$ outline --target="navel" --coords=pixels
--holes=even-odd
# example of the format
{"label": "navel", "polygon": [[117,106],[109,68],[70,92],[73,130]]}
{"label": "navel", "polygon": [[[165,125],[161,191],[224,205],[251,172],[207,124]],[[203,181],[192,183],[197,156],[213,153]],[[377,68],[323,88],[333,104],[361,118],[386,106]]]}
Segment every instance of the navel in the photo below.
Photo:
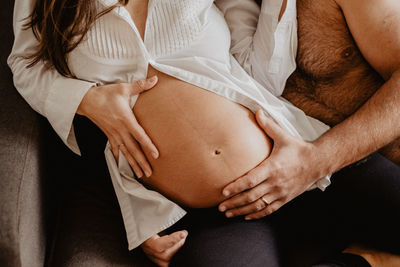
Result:
{"label": "navel", "polygon": [[214,156],[217,156],[221,154],[223,152],[219,149],[215,149],[214,152]]}

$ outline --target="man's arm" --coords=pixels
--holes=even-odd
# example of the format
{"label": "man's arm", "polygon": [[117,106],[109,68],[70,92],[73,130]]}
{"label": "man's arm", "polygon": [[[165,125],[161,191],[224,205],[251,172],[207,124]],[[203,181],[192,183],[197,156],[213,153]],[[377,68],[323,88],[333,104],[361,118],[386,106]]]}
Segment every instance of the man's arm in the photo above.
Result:
{"label": "man's arm", "polygon": [[[353,115],[327,132],[315,141],[310,144],[292,137],[279,128],[269,119],[257,114],[257,119],[260,125],[274,141],[274,147],[270,157],[246,175],[225,187],[223,192],[229,199],[220,204],[219,208],[229,217],[244,215],[249,219],[259,218],[270,214],[305,191],[310,184],[326,174],[334,172],[370,154],[394,140],[400,137],[400,2],[396,0],[336,0],[342,10],[354,38],[362,54],[369,63],[387,82]],[[264,199],[269,205],[265,204]]]}
{"label": "man's arm", "polygon": [[336,159],[329,169],[333,172],[366,156],[394,140],[400,136],[400,17],[400,2],[396,0],[382,0],[378,1],[366,0],[336,0],[343,12],[352,35],[362,54],[369,63],[387,82],[353,115],[329,131],[314,143],[321,151],[327,150],[326,156],[337,155]]}

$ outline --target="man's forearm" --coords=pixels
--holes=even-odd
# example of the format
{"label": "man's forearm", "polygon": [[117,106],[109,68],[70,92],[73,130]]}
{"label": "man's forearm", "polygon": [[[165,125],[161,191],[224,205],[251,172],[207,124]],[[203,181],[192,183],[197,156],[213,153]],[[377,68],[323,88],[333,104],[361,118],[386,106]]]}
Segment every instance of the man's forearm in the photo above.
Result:
{"label": "man's forearm", "polygon": [[326,171],[330,172],[334,172],[374,152],[380,148],[386,145],[400,136],[400,68],[391,77],[359,110],[347,119],[334,127],[314,142],[317,153],[321,161],[326,167]]}

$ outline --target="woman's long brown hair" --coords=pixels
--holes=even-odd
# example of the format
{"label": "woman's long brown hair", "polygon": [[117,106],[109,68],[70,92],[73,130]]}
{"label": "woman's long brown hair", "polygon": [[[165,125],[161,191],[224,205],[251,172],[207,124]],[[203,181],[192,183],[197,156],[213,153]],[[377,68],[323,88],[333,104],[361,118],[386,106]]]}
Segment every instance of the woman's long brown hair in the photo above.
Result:
{"label": "woman's long brown hair", "polygon": [[96,0],[37,0],[32,13],[28,18],[28,22],[24,25],[26,29],[31,28],[39,43],[37,50],[34,54],[27,56],[31,61],[28,67],[32,67],[40,61],[44,61],[48,67],[54,67],[58,72],[64,76],[69,77],[73,76],[67,64],[67,54],[73,50],[82,40],[96,19],[110,11],[117,6],[127,4],[129,0],[119,0],[116,5],[99,12],[96,7]]}

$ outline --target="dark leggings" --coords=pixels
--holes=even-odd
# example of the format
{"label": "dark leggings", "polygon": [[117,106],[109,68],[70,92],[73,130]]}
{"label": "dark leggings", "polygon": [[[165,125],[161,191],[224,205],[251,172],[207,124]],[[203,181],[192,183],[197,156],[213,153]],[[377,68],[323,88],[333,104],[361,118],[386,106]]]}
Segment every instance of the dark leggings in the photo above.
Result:
{"label": "dark leggings", "polygon": [[[247,222],[241,218],[227,219],[215,209],[199,210],[189,210],[188,214],[168,231],[172,232],[181,229],[187,229],[189,233],[186,243],[174,258],[172,266],[236,267],[237,266],[262,267],[275,266],[310,266],[333,256],[344,249],[348,244],[357,243],[400,254],[400,215],[400,167],[375,153],[362,163],[352,165],[333,175],[332,184],[325,192],[315,190],[305,193],[270,216],[260,220]],[[79,144],[84,158],[94,162],[91,166],[104,165],[104,156],[103,152],[106,138],[88,119],[76,115],[74,123]],[[104,167],[99,170],[99,177],[108,171]],[[342,266],[323,263],[317,266]]]}
{"label": "dark leggings", "polygon": [[252,267],[263,266],[358,266],[343,259],[343,265],[330,264],[329,258],[339,253],[350,244],[356,243],[378,249],[400,254],[400,167],[394,164],[378,154],[374,154],[361,162],[350,166],[334,174],[332,178],[332,185],[324,192],[317,190],[306,192],[273,214],[263,219],[249,222],[241,218],[227,219],[215,209],[199,210],[190,210],[184,218],[171,228],[170,232],[182,229],[188,229],[189,233],[186,243],[174,258],[171,266],[201,266],[206,267],[233,266],[248,266]]}

